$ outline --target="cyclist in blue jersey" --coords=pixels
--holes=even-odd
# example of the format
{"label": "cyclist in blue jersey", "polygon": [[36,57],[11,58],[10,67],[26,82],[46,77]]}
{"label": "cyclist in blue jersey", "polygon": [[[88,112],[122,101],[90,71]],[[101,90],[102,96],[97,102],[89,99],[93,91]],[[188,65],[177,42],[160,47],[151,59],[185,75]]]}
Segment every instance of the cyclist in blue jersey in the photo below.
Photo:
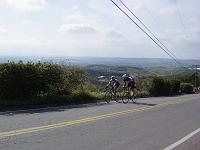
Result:
{"label": "cyclist in blue jersey", "polygon": [[134,96],[134,99],[135,97],[134,93],[135,95],[134,90],[135,86],[136,88],[135,81],[135,80],[133,76],[129,76],[128,74],[124,74],[122,77],[124,82],[124,86],[122,87],[128,87],[129,93],[133,92],[132,93],[131,96]]}

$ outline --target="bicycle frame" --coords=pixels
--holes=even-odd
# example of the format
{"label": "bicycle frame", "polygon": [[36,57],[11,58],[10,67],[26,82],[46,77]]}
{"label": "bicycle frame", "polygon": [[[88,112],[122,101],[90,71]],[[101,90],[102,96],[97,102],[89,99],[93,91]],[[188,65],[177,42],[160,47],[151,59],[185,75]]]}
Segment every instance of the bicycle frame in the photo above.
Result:
{"label": "bicycle frame", "polygon": [[[122,99],[123,103],[125,103],[125,104],[129,102],[129,100],[132,100],[133,103],[136,103],[137,99],[136,101],[135,92],[134,91],[130,91],[129,88],[130,87],[125,87],[123,88]],[[133,95],[130,93],[133,92]]]}

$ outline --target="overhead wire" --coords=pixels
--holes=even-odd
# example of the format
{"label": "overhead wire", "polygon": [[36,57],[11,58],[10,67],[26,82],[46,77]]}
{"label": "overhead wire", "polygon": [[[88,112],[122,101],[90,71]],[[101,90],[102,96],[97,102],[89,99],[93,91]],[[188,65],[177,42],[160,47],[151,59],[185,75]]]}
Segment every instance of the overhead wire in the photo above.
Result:
{"label": "overhead wire", "polygon": [[155,39],[150,36],[145,30],[136,23],[137,22],[133,20],[125,11],[112,0],[110,0],[118,9],[132,21],[137,27],[151,39],[156,45],[160,48],[170,57],[178,64],[181,65],[181,63],[177,61],[175,57],[173,56],[159,44],[158,43]]}
{"label": "overhead wire", "polygon": [[177,10],[178,16],[180,23],[181,27],[182,26],[186,39],[188,36],[188,34],[187,34],[185,25],[183,21],[182,14],[181,16],[181,11],[177,3],[177,1],[175,1],[176,8]]}
{"label": "overhead wire", "polygon": [[164,34],[166,34],[164,30],[166,28],[165,24],[161,24],[161,21],[160,23],[152,13],[151,11],[146,5],[143,0],[141,0],[141,2],[147,13],[152,19],[159,27]]}
{"label": "overhead wire", "polygon": [[131,11],[125,3],[121,0],[119,0],[124,7],[139,21],[149,33],[151,33],[154,38],[169,52],[173,57],[177,59],[177,57],[163,44],[156,36],[143,22],[143,21],[136,16],[133,12],[134,11]]}

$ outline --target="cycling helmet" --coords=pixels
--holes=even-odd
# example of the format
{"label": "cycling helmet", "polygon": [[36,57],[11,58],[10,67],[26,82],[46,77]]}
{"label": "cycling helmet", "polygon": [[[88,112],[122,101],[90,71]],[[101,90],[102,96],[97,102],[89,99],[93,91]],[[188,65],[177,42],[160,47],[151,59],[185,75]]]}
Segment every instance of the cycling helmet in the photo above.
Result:
{"label": "cycling helmet", "polygon": [[115,78],[115,76],[111,76],[111,79],[114,80]]}
{"label": "cycling helmet", "polygon": [[121,77],[124,78],[129,77],[127,76],[129,75],[125,74]]}

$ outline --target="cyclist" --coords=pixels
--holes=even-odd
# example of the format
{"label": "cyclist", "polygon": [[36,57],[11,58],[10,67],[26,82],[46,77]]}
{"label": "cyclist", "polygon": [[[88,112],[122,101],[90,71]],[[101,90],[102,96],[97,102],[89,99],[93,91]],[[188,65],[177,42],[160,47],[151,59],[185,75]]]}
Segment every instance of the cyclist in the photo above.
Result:
{"label": "cyclist", "polygon": [[129,76],[128,74],[124,74],[122,77],[124,82],[124,86],[122,87],[128,87],[128,92],[131,93],[132,92],[131,96],[134,96],[134,100],[136,97],[135,98],[134,88],[136,87],[135,82],[135,80],[133,76]]}
{"label": "cyclist", "polygon": [[110,86],[111,87],[113,96],[116,97],[116,91],[120,84],[118,80],[117,80],[115,76],[111,76],[111,77],[106,87],[107,88]]}

